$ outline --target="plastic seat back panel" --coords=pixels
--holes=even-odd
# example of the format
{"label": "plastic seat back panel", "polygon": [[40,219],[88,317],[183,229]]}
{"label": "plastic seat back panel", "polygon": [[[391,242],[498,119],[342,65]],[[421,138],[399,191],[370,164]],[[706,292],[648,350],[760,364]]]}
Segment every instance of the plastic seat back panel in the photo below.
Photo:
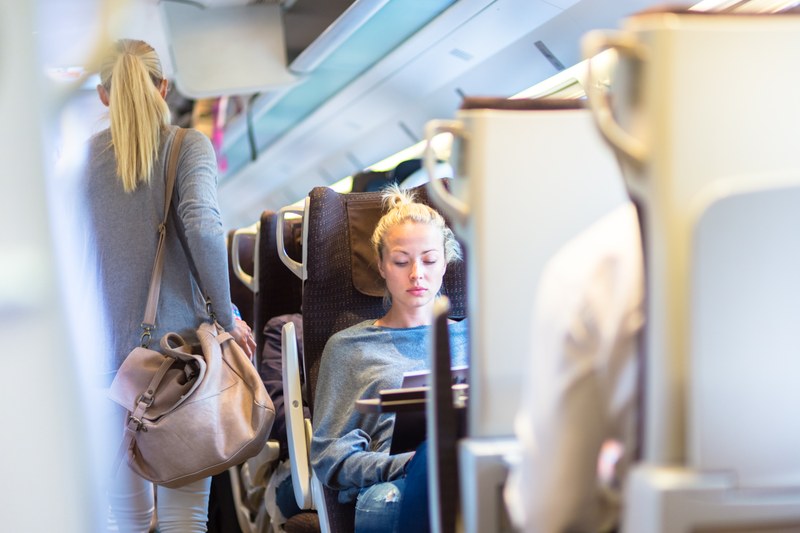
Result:
{"label": "plastic seat back panel", "polygon": [[800,414],[800,252],[800,185],[725,196],[714,201],[703,213],[694,229],[691,273],[692,314],[688,386],[688,466],[705,470],[734,470],[740,487],[800,487],[800,424],[795,422]]}

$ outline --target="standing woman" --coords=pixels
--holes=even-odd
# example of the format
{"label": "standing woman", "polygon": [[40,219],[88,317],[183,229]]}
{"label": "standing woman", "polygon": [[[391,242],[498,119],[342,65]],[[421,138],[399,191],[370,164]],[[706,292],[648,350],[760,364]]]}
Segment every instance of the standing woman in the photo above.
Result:
{"label": "standing woman", "polygon": [[[96,277],[102,305],[101,327],[107,341],[101,371],[107,387],[127,354],[141,342],[142,322],[164,204],[167,155],[178,128],[170,125],[169,110],[165,100],[168,87],[157,54],[149,44],[136,40],[119,40],[101,66],[101,85],[96,86],[101,102],[109,108],[110,128],[91,137],[87,173],[84,183],[88,216],[90,245],[95,259]],[[173,199],[166,237],[164,264],[156,325],[150,346],[157,346],[164,333],[176,331],[189,342],[196,341],[195,331],[201,321],[209,319],[204,294],[211,300],[211,311],[219,323],[251,357],[255,346],[247,323],[234,319],[231,307],[224,233],[216,196],[217,163],[210,141],[197,130],[189,130],[180,149]],[[160,533],[206,531],[210,477],[175,489],[156,486],[135,474],[123,462],[109,489],[109,526],[112,531],[148,532],[156,500]],[[125,412],[115,412],[111,435],[121,437]]]}

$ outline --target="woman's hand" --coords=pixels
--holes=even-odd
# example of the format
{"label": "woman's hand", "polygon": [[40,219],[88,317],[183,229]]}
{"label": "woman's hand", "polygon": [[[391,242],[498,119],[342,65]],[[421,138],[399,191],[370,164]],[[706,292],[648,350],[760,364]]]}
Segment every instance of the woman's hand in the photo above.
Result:
{"label": "woman's hand", "polygon": [[255,358],[256,344],[251,329],[247,323],[241,319],[235,318],[235,327],[230,333],[236,343],[240,346],[254,365],[256,363]]}

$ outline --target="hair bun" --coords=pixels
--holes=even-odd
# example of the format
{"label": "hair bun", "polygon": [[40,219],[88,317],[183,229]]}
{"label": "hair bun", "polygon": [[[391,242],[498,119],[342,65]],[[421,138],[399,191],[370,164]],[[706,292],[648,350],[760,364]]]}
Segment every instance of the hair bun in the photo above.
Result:
{"label": "hair bun", "polygon": [[408,190],[401,189],[399,185],[394,182],[383,189],[383,201],[386,208],[390,210],[398,208],[404,205],[408,205],[415,202],[415,195]]}

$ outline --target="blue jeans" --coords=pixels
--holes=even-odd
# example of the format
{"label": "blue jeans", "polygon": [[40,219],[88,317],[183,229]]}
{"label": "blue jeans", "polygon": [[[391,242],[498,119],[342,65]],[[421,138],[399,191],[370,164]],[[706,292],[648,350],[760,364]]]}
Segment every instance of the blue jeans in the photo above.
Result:
{"label": "blue jeans", "polygon": [[282,515],[287,519],[292,517],[301,512],[301,510],[297,504],[294,493],[292,477],[289,475],[276,487],[276,503]]}
{"label": "blue jeans", "polygon": [[356,533],[424,533],[429,531],[429,521],[427,471],[427,442],[423,442],[417,449],[413,457],[406,467],[406,474],[403,478],[366,487],[360,491],[356,503],[355,528]]}
{"label": "blue jeans", "polygon": [[355,527],[355,533],[400,533],[398,522],[400,511],[400,505],[405,485],[405,479],[401,478],[396,480],[377,484],[361,489],[356,500]]}

